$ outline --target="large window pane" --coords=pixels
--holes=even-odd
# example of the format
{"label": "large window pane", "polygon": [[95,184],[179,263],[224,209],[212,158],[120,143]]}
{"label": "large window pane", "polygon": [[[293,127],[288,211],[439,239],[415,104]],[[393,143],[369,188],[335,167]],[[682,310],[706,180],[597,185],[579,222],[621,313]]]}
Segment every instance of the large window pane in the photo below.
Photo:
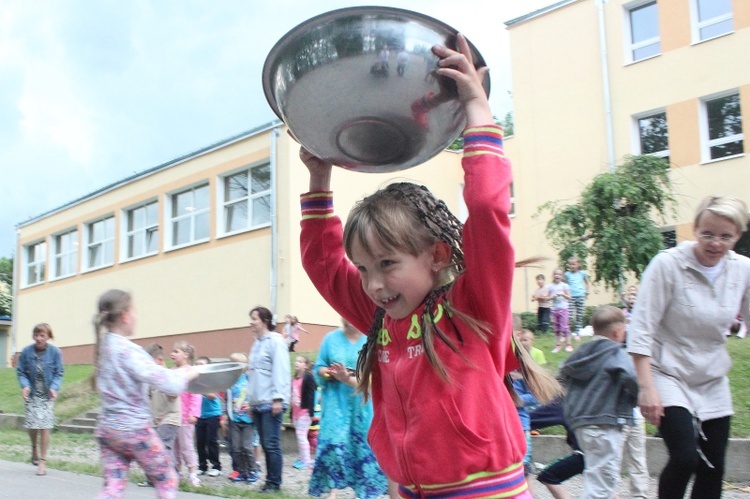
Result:
{"label": "large window pane", "polygon": [[695,4],[697,11],[697,25],[699,40],[704,40],[719,36],[733,31],[734,27],[733,23],[732,0],[695,0]]}
{"label": "large window pane", "polygon": [[710,158],[714,159],[743,153],[742,120],[739,97],[738,93],[705,102],[708,122],[708,134],[710,153]]}
{"label": "large window pane", "polygon": [[630,19],[632,59],[636,61],[661,53],[657,4],[654,2],[635,8],[630,11]]}
{"label": "large window pane", "polygon": [[231,201],[247,197],[248,193],[248,172],[245,171],[240,173],[229,176],[225,178],[224,201]]}
{"label": "large window pane", "polygon": [[697,3],[699,21],[704,22],[711,19],[722,16],[732,12],[732,0],[698,0]]}
{"label": "large window pane", "polygon": [[240,231],[270,223],[270,216],[271,172],[269,164],[263,164],[226,176],[223,181],[223,233],[230,233]]}
{"label": "large window pane", "polygon": [[158,202],[152,202],[132,209],[127,212],[127,258],[134,258],[148,254],[157,252],[158,248]]}
{"label": "large window pane", "polygon": [[640,138],[641,154],[652,154],[669,150],[668,139],[668,132],[666,114],[667,113],[663,112],[648,116],[638,119],[638,123]]}

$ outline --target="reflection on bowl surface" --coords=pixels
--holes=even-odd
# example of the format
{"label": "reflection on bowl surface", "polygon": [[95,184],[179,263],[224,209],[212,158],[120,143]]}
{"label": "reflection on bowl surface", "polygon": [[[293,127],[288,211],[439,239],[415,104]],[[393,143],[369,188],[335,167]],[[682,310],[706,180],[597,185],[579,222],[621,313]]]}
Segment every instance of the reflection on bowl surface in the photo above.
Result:
{"label": "reflection on bowl surface", "polygon": [[[436,74],[437,58],[430,49],[438,43],[455,49],[457,31],[444,23],[419,13],[401,9],[382,7],[353,7],[329,12],[308,20],[291,30],[269,52],[263,70],[263,84],[266,97],[273,110],[287,125],[295,137],[314,154],[339,166],[359,171],[380,172],[396,171],[423,163],[450,145],[463,130],[466,120],[459,102],[454,81]],[[485,66],[483,58],[472,44],[475,66]],[[483,82],[489,95],[489,76]]]}
{"label": "reflection on bowl surface", "polygon": [[223,391],[231,387],[239,378],[247,365],[243,363],[233,362],[218,363],[196,366],[196,368],[200,373],[198,377],[190,381],[187,388],[189,392],[202,394]]}

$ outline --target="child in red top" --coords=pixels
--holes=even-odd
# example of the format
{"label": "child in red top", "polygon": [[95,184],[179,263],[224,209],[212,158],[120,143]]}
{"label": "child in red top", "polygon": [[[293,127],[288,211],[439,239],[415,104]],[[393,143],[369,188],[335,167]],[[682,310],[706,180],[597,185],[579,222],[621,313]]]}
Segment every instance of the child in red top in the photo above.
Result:
{"label": "child in red top", "polygon": [[[526,443],[513,400],[503,379],[519,366],[512,344],[510,300],[515,257],[510,242],[510,165],[503,153],[501,128],[495,126],[481,82],[487,69],[474,67],[465,37],[458,35],[458,52],[438,45],[432,49],[440,59],[438,73],[455,81],[467,120],[464,142],[465,198],[470,214],[464,227],[425,187],[407,183],[395,183],[362,200],[351,212],[343,233],[340,220],[334,216],[330,189],[331,165],[301,149],[300,156],[310,171],[310,192],[302,196],[302,254],[304,267],[320,293],[348,321],[369,335],[357,366],[360,389],[374,399],[374,418],[367,438],[386,476],[400,484],[399,494],[406,498],[438,496],[469,498],[492,497],[531,498],[522,470]],[[545,378],[551,393],[556,386],[551,378]],[[534,371],[533,361],[527,370]]]}

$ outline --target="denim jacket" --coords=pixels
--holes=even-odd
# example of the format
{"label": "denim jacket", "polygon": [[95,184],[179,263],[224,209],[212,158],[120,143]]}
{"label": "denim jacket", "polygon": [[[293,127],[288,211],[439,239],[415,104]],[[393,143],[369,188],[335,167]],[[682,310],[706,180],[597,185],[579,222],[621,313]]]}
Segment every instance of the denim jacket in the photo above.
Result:
{"label": "denim jacket", "polygon": [[[57,347],[48,343],[47,347],[42,356],[43,371],[46,385],[51,390],[59,391],[62,381],[64,371],[61,350]],[[31,344],[23,349],[18,360],[17,369],[17,377],[21,388],[30,387],[32,395],[35,390],[34,386],[36,375],[35,345]]]}

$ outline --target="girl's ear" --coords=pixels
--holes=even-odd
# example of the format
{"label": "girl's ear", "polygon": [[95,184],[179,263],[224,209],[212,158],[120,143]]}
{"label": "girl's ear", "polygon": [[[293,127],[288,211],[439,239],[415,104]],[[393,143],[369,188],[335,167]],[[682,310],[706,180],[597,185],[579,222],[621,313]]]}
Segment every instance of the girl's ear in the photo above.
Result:
{"label": "girl's ear", "polygon": [[450,245],[442,241],[437,241],[433,247],[433,255],[432,253],[434,270],[439,272],[449,266],[452,255],[452,249]]}

